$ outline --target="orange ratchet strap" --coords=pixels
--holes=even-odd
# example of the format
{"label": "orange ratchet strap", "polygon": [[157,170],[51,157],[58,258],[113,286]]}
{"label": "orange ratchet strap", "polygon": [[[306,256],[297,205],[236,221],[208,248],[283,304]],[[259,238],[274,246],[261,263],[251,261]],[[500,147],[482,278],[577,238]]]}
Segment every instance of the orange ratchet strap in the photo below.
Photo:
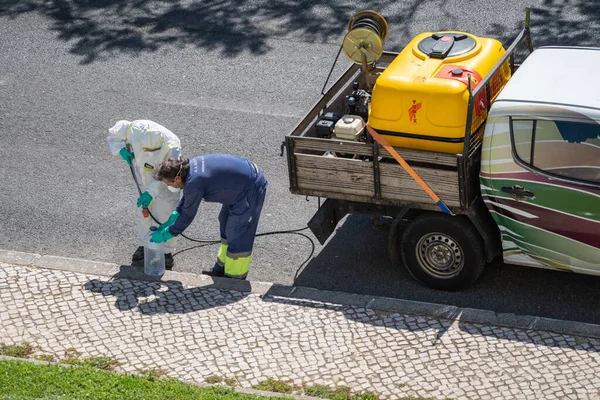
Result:
{"label": "orange ratchet strap", "polygon": [[432,199],[440,208],[444,212],[450,215],[454,215],[438,196],[435,193],[406,162],[388,142],[372,128],[368,125],[366,125],[367,130],[375,140],[377,142],[385,148],[394,158],[419,185]]}

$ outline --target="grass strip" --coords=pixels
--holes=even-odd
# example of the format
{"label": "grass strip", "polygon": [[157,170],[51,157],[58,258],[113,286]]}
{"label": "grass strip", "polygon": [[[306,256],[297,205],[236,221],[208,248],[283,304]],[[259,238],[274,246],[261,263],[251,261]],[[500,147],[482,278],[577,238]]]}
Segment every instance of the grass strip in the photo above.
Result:
{"label": "grass strip", "polygon": [[265,400],[269,397],[237,393],[231,388],[220,386],[201,387],[179,381],[172,378],[159,378],[152,376],[140,376],[116,373],[97,369],[86,366],[78,366],[70,367],[66,366],[37,364],[25,361],[9,360],[0,360],[0,399],[6,400],[27,399],[54,399],[69,400],[73,399],[106,400],[128,400],[132,399],[159,400],[186,400],[190,399],[199,400]]}

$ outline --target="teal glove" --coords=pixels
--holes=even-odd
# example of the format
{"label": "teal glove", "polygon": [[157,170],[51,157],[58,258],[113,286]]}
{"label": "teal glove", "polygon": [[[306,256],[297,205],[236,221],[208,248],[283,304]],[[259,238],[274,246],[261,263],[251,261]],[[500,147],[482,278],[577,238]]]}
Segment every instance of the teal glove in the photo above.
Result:
{"label": "teal glove", "polygon": [[180,214],[176,211],[174,211],[166,222],[162,224],[158,227],[158,230],[162,230],[170,226],[176,221]]}
{"label": "teal glove", "polygon": [[153,233],[150,239],[150,242],[157,243],[165,242],[173,238],[174,236],[169,232],[169,228],[168,227],[161,230],[158,230]]}
{"label": "teal glove", "polygon": [[149,206],[153,198],[147,191],[140,195],[137,201],[137,207],[146,208]]}
{"label": "teal glove", "polygon": [[119,154],[127,163],[130,167],[132,165],[132,161],[135,157],[133,153],[129,151],[126,147],[123,147],[119,152]]}

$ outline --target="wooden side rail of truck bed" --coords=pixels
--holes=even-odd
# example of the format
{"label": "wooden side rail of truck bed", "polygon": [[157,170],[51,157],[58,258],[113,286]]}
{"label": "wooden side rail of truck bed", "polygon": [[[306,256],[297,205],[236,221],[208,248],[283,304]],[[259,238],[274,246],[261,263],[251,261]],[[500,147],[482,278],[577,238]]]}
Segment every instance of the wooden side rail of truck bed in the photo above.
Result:
{"label": "wooden side rail of truck bed", "polygon": [[[286,143],[290,176],[290,189],[292,193],[313,196],[386,205],[410,205],[419,208],[436,210],[437,206],[401,166],[394,161],[389,153],[381,146],[373,143],[353,142],[342,140],[287,136]],[[461,208],[459,190],[458,157],[455,155],[396,148],[400,154],[430,186],[451,210],[459,213]],[[333,157],[328,154],[339,154],[344,156]],[[359,159],[353,157],[364,156]]]}

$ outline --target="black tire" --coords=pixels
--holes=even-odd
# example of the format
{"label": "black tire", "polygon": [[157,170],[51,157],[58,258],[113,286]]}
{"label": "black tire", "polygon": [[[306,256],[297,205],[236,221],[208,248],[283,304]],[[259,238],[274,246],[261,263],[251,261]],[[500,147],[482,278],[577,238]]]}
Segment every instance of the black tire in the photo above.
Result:
{"label": "black tire", "polygon": [[449,290],[458,290],[467,288],[479,277],[485,265],[483,240],[476,229],[465,216],[453,216],[436,212],[421,215],[411,222],[405,230],[400,240],[400,249],[404,266],[416,280],[434,289]]}

